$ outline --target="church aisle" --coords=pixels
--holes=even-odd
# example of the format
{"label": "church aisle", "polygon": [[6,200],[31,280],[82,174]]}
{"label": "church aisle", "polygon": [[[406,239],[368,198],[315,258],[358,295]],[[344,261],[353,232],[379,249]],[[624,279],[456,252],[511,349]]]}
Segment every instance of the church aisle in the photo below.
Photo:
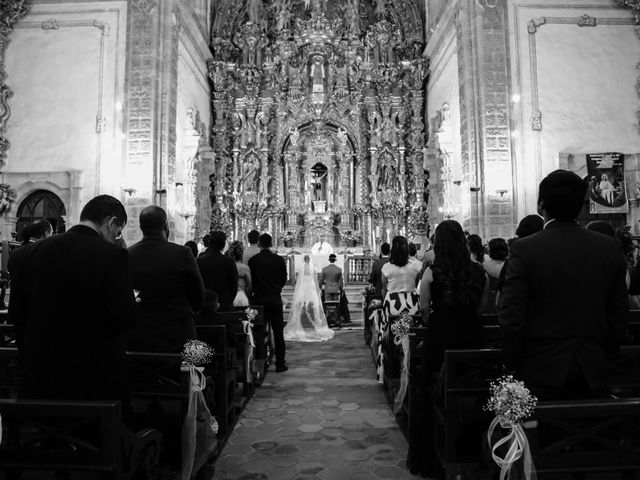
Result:
{"label": "church aisle", "polygon": [[287,362],[290,370],[280,375],[270,370],[265,382],[248,405],[216,464],[215,480],[350,480],[404,479],[417,478],[409,474],[405,466],[407,444],[396,423],[381,386],[375,381],[375,371],[368,351],[363,342],[361,330],[336,332],[334,339],[324,343],[287,343]]}

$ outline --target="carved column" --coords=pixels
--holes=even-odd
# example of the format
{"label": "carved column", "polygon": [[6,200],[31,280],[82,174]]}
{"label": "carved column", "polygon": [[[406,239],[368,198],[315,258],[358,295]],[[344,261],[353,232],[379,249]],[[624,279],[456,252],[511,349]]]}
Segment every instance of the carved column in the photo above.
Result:
{"label": "carved column", "polygon": [[5,83],[7,76],[5,69],[5,56],[8,45],[10,41],[9,37],[13,30],[13,26],[26,15],[30,7],[31,0],[9,0],[0,3],[0,170],[6,165],[7,152],[10,146],[9,140],[5,137],[6,131],[6,126],[11,112],[7,101],[12,97],[13,92],[9,86]]}

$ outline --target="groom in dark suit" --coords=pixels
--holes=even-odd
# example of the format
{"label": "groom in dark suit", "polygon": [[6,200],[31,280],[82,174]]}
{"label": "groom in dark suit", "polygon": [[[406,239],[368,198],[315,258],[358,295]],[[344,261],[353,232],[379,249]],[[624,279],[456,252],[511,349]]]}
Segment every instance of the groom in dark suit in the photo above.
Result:
{"label": "groom in dark suit", "polygon": [[266,319],[270,324],[274,335],[276,364],[276,372],[283,372],[289,369],[285,363],[285,344],[283,332],[284,328],[283,307],[281,292],[287,280],[287,269],[284,259],[270,250],[272,246],[272,237],[267,233],[260,235],[258,244],[261,250],[248,261],[251,272],[254,296],[252,304],[264,306],[264,312]]}
{"label": "groom in dark suit", "polygon": [[625,280],[625,263],[615,239],[581,228],[575,220],[582,208],[587,187],[584,181],[573,172],[557,170],[548,175],[539,185],[538,211],[544,217],[545,225],[542,231],[513,243],[507,270],[502,299],[498,312],[502,335],[503,356],[506,369],[514,371],[540,399],[591,398],[607,395],[608,362],[617,355],[627,322],[628,304]]}

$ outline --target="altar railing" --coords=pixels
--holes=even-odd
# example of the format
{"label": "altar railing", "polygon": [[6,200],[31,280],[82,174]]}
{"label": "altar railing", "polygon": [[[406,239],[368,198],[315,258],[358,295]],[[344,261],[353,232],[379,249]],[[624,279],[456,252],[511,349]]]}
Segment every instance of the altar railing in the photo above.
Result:
{"label": "altar railing", "polygon": [[348,256],[345,262],[345,269],[344,273],[345,283],[350,284],[364,284],[368,283],[369,276],[375,259],[374,257],[366,256]]}

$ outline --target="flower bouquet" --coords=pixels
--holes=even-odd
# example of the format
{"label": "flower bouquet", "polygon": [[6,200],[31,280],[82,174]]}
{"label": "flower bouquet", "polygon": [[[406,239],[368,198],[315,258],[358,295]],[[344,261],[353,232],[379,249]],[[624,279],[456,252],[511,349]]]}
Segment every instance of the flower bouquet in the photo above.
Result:
{"label": "flower bouquet", "polygon": [[199,340],[190,340],[184,344],[182,355],[182,360],[184,364],[196,366],[196,367],[203,366],[210,362],[215,352],[207,343]]}
{"label": "flower bouquet", "polygon": [[382,301],[379,299],[373,299],[369,304],[369,309],[372,310],[377,309],[382,307]]}
{"label": "flower bouquet", "polygon": [[411,328],[418,326],[418,322],[409,314],[405,312],[400,318],[391,325],[391,331],[394,336],[394,343],[399,344],[404,336],[408,335]]}
{"label": "flower bouquet", "polygon": [[[506,375],[491,383],[490,388],[491,394],[484,409],[494,413],[495,417],[488,430],[488,439],[493,459],[501,469],[500,480],[508,478],[510,470],[518,460],[523,459],[524,477],[527,480],[531,479],[535,475],[527,438],[525,434],[521,423],[533,413],[538,400],[524,384],[524,382],[516,380],[510,375]],[[492,446],[493,433],[498,424],[504,429],[511,430],[507,435],[499,440]],[[502,458],[496,451],[503,446],[507,449],[507,453]]]}

